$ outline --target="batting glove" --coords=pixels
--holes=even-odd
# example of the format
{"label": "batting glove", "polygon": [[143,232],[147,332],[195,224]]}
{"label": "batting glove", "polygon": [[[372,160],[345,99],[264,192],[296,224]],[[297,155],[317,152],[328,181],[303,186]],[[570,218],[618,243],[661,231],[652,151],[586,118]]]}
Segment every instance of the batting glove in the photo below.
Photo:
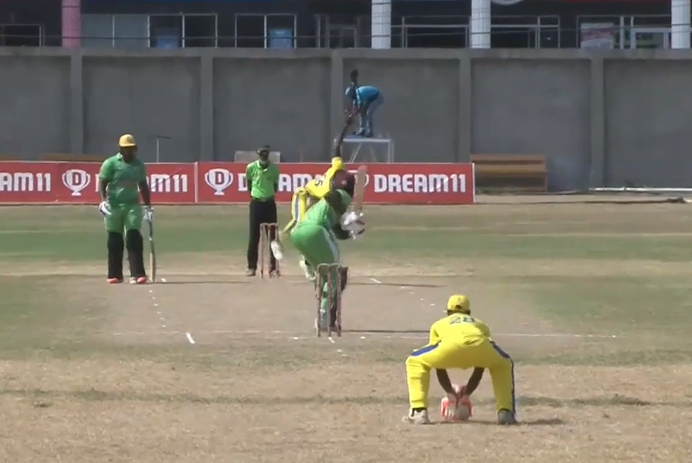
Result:
{"label": "batting glove", "polygon": [[350,225],[356,222],[362,218],[363,214],[355,211],[351,211],[343,214],[341,218],[341,224],[344,229],[350,230]]}
{"label": "batting glove", "polygon": [[149,206],[145,206],[144,209],[144,218],[148,223],[152,223],[154,218],[153,214],[154,212],[153,207]]}
{"label": "batting glove", "polygon": [[106,201],[102,201],[99,205],[99,212],[105,217],[109,217],[111,214],[111,209],[109,203]]}
{"label": "batting glove", "polygon": [[352,239],[357,239],[363,236],[365,229],[365,224],[363,220],[359,220],[352,223],[348,226],[348,230],[350,234]]}

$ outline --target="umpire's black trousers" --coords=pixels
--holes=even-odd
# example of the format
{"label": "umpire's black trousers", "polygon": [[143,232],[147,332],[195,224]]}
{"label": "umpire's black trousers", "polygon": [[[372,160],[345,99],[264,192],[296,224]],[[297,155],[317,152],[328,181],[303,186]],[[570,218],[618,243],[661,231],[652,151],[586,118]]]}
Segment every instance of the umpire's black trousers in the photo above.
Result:
{"label": "umpire's black trousers", "polygon": [[[277,206],[274,198],[266,200],[260,200],[252,198],[249,207],[249,239],[247,253],[247,261],[248,269],[256,270],[258,263],[258,249],[260,238],[260,227],[262,223],[277,223]],[[270,250],[264,250],[270,254],[270,271],[276,270],[276,261]],[[276,239],[274,230],[271,230],[270,239],[272,240]],[[265,245],[269,248],[269,242]]]}

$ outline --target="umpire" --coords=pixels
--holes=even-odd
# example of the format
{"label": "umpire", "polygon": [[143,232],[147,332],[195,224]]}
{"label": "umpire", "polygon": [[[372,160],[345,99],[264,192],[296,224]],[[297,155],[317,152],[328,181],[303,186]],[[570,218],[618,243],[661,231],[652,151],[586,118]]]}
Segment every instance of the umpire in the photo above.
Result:
{"label": "umpire", "polygon": [[[269,160],[270,146],[263,146],[256,151],[260,159],[248,164],[246,170],[247,187],[251,197],[249,208],[249,239],[247,253],[247,276],[255,276],[258,262],[258,249],[261,231],[260,227],[262,223],[277,223],[277,208],[275,200],[275,195],[278,190],[279,174],[280,174],[278,166]],[[276,271],[276,260],[270,250],[270,276],[274,276]],[[270,229],[270,239],[274,241],[276,229]],[[265,245],[269,250],[269,242]]]}

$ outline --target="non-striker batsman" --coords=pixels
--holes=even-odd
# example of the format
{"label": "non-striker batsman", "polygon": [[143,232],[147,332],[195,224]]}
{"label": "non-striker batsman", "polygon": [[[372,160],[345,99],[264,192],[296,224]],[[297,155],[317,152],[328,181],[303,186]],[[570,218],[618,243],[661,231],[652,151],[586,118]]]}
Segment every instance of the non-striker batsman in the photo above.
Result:
{"label": "non-striker batsman", "polygon": [[[153,214],[145,164],[136,156],[137,145],[133,135],[125,134],[119,138],[119,152],[103,162],[99,175],[99,192],[102,199],[98,209],[103,216],[107,233],[108,267],[107,283],[114,284],[123,282],[123,259],[125,247],[127,249],[131,284],[145,284],[147,280],[144,263],[143,237],[140,231],[143,219],[153,222]],[[140,205],[140,193],[145,206]]]}

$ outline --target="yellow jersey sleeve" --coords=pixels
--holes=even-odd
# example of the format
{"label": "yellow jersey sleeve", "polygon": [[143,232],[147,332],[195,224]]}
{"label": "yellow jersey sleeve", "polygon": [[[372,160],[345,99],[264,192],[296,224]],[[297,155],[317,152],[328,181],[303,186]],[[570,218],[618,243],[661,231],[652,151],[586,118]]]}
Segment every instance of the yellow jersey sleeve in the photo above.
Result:
{"label": "yellow jersey sleeve", "polygon": [[440,341],[440,339],[437,333],[436,327],[440,321],[438,321],[432,324],[430,328],[429,339],[429,344],[435,344]]}

